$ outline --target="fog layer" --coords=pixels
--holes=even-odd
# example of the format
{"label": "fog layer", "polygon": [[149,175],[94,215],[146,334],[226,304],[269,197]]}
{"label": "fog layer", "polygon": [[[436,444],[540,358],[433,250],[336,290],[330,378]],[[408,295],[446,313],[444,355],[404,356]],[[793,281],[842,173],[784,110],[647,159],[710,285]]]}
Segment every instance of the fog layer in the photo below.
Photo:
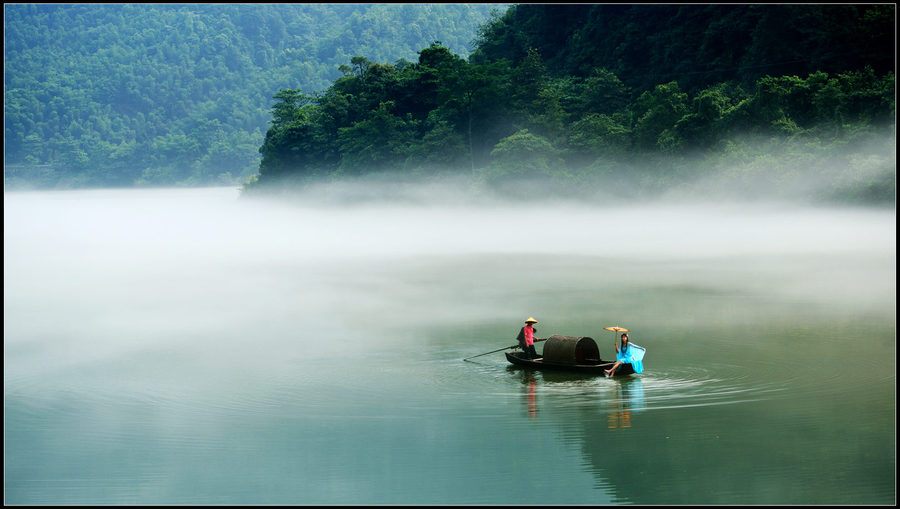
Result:
{"label": "fog layer", "polygon": [[438,205],[367,202],[348,206],[345,200],[329,204],[321,198],[291,203],[240,199],[236,189],[6,193],[4,223],[4,349],[20,356],[10,372],[47,369],[47,361],[23,362],[35,346],[53,344],[61,363],[186,341],[207,349],[229,336],[235,363],[251,345],[302,335],[321,339],[319,352],[327,351],[328,338],[353,336],[380,320],[384,327],[500,319],[516,324],[524,314],[534,314],[528,292],[570,292],[589,300],[603,292],[672,285],[759,291],[778,299],[883,308],[895,302],[895,214],[885,209],[841,209],[741,204],[596,206],[547,203],[534,199],[488,206],[431,200]]}

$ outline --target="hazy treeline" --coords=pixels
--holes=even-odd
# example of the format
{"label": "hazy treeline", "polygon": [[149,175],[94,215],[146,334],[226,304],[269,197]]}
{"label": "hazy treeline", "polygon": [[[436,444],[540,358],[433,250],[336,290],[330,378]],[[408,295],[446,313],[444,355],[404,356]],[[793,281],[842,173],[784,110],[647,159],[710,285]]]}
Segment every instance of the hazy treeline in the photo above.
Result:
{"label": "hazy treeline", "polygon": [[529,189],[528,182],[541,181],[540,193],[594,189],[600,182],[607,193],[633,195],[671,191],[689,184],[709,191],[756,186],[767,196],[797,194],[809,183],[810,198],[871,202],[893,201],[895,101],[892,5],[669,5],[523,5],[515,5],[480,28],[475,50],[465,59],[441,43],[422,48],[417,60],[381,64],[363,56],[352,57],[329,89],[315,95],[286,87],[277,93],[258,177],[244,188],[249,192],[390,171],[412,177],[467,175],[475,186],[515,192]]}
{"label": "hazy treeline", "polygon": [[155,185],[201,185],[242,182],[257,170],[274,91],[287,87],[312,92],[325,89],[341,74],[337,68],[359,54],[386,61],[415,57],[418,50],[437,39],[459,54],[468,54],[478,27],[499,4],[311,4],[10,4],[4,6],[5,96],[5,181],[7,186],[60,187]]}

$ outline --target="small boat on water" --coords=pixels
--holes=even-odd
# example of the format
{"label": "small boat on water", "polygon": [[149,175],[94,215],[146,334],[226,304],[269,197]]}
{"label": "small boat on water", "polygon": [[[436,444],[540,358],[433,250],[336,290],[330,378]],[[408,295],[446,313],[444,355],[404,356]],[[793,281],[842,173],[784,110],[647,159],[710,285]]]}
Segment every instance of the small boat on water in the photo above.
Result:
{"label": "small boat on water", "polygon": [[[536,369],[562,370],[600,375],[606,375],[605,370],[611,368],[616,362],[601,359],[597,345],[593,338],[552,335],[545,342],[542,355],[536,358],[529,358],[525,352],[517,351],[505,353],[508,361],[518,366]],[[614,375],[616,377],[629,375],[635,373],[631,363],[624,363],[618,367]],[[645,350],[641,347],[632,344],[640,353],[641,359]]]}

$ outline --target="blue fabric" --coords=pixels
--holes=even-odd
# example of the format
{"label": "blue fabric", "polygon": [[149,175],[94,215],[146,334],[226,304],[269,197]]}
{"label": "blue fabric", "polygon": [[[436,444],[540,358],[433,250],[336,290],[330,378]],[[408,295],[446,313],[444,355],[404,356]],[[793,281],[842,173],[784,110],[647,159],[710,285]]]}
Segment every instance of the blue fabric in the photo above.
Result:
{"label": "blue fabric", "polygon": [[633,343],[629,343],[631,350],[632,358],[636,361],[642,361],[643,358],[646,351],[646,349],[638,345]]}
{"label": "blue fabric", "polygon": [[641,373],[643,370],[643,365],[642,360],[635,360],[633,357],[633,350],[631,345],[629,345],[625,348],[620,350],[617,354],[617,361],[620,361],[624,363],[631,363],[635,373]]}

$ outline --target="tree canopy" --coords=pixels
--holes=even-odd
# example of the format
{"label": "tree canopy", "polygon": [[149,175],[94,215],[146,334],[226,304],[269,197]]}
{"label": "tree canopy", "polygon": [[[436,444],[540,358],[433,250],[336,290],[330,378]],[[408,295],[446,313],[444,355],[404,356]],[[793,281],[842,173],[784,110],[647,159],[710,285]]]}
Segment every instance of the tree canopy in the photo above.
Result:
{"label": "tree canopy", "polygon": [[609,193],[665,192],[691,181],[724,177],[732,183],[806,181],[824,182],[824,194],[841,199],[886,202],[894,199],[895,63],[895,6],[891,4],[693,4],[308,4],[12,4],[5,8],[5,181],[7,186],[70,187],[233,184],[245,181],[248,193],[388,171],[416,178],[462,174],[480,188],[513,189],[516,182],[547,178],[567,193],[603,185]]}
{"label": "tree canopy", "polygon": [[7,186],[62,187],[156,185],[204,185],[242,182],[259,169],[259,149],[268,126],[272,94],[279,89],[301,90],[308,94],[324,90],[342,74],[338,68],[358,54],[381,62],[414,58],[419,49],[438,39],[459,54],[470,53],[477,28],[493,8],[506,8],[495,4],[8,4],[4,6],[5,95],[5,181]]}
{"label": "tree canopy", "polygon": [[[259,176],[245,188],[252,191],[391,170],[406,175],[430,176],[465,173],[478,185],[510,190],[517,181],[540,178],[563,184],[568,193],[600,180],[626,193],[661,192],[732,167],[731,183],[753,178],[781,181],[816,178],[841,182],[821,192],[835,199],[892,200],[895,168],[891,155],[895,113],[894,73],[883,65],[893,58],[894,46],[880,47],[884,33],[849,34],[857,29],[881,27],[892,12],[883,6],[739,6],[610,6],[518,4],[482,26],[475,50],[466,60],[438,41],[422,49],[416,62],[377,63],[357,55],[330,88],[297,108],[291,124],[272,123],[263,145]],[[821,45],[810,62],[771,56],[788,39],[803,49]],[[713,42],[725,36],[753,41],[738,54],[728,45],[718,45],[720,53],[712,53]],[[804,172],[835,158],[846,163],[844,170],[810,175]],[[760,175],[758,168],[775,151],[787,157]],[[840,54],[828,41],[834,36],[848,44]],[[273,107],[273,114],[291,106],[283,99]],[[797,69],[800,73],[770,74],[772,69]],[[677,43],[689,28],[694,35],[689,42]],[[709,61],[727,62],[712,73]],[[865,157],[876,142],[878,158]]]}

